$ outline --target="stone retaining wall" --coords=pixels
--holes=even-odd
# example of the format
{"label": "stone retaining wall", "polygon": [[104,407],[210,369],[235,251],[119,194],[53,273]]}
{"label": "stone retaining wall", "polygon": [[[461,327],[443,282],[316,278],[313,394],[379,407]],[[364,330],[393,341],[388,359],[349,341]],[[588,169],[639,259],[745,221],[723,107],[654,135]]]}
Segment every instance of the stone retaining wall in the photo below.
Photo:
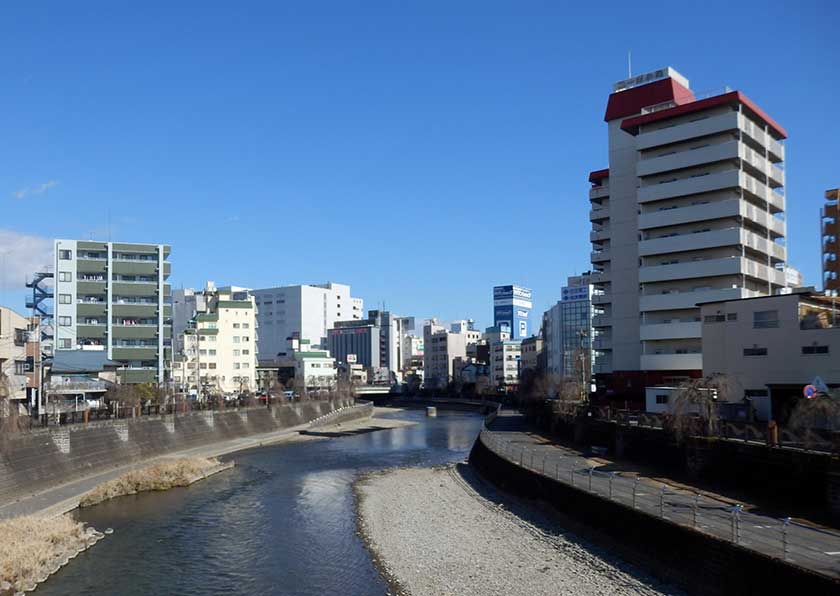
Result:
{"label": "stone retaining wall", "polygon": [[510,462],[487,447],[479,437],[472,450],[468,461],[484,476],[501,487],[513,493],[546,501],[563,515],[570,530],[631,562],[649,570],[659,577],[677,584],[690,593],[707,595],[828,594],[840,594],[840,583],[796,566],[779,561],[742,547],[648,515],[615,502],[541,475]]}
{"label": "stone retaining wall", "polygon": [[6,503],[102,471],[174,452],[228,440],[281,430],[305,423],[336,410],[353,404],[353,399],[329,400],[279,405],[270,408],[260,407],[221,411],[206,411],[164,416],[153,416],[124,420],[94,422],[13,434],[0,439],[0,503]]}

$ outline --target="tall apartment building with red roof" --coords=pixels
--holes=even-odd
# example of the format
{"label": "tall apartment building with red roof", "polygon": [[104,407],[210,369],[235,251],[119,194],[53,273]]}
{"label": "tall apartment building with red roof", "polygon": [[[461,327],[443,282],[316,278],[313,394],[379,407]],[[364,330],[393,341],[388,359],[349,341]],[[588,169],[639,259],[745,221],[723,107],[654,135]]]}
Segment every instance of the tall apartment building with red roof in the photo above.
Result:
{"label": "tall apartment building with red roof", "polygon": [[642,395],[645,386],[672,384],[702,374],[700,303],[773,294],[785,285],[786,237],[784,184],[785,130],[740,91],[726,91],[706,97],[695,97],[686,78],[669,67],[616,83],[607,103],[605,118],[608,127],[609,167],[590,173],[592,265],[595,363],[592,368],[600,387],[621,396]]}

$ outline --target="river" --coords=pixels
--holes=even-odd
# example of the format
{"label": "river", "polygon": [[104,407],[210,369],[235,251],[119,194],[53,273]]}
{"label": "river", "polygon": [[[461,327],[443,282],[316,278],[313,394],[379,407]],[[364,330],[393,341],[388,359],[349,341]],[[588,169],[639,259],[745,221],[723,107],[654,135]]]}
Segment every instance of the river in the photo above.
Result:
{"label": "river", "polygon": [[224,458],[236,461],[236,467],[184,489],[125,497],[77,512],[77,518],[99,529],[114,528],[114,533],[65,567],[37,590],[40,595],[102,594],[126,596],[157,594],[202,595],[236,594],[357,595],[386,595],[387,589],[356,530],[352,482],[363,472],[401,466],[429,466],[465,459],[482,425],[480,416],[466,413],[440,411],[438,418],[426,418],[424,412],[415,410],[385,414],[417,421],[416,425],[333,439],[272,446],[236,453]]}

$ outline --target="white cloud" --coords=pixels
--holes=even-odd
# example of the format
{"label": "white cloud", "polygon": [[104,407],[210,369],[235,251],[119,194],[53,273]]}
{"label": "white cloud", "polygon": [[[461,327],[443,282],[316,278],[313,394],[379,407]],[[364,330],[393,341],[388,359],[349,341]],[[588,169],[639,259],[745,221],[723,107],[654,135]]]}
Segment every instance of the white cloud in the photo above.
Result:
{"label": "white cloud", "polygon": [[0,229],[0,290],[4,291],[15,290],[22,290],[26,281],[30,279],[35,271],[52,270],[52,259],[53,243],[50,239],[39,236],[23,234],[13,230]]}
{"label": "white cloud", "polygon": [[58,185],[58,181],[54,180],[49,181],[33,187],[26,187],[18,190],[12,193],[12,196],[19,200],[31,195],[37,195],[45,193],[50,189]]}

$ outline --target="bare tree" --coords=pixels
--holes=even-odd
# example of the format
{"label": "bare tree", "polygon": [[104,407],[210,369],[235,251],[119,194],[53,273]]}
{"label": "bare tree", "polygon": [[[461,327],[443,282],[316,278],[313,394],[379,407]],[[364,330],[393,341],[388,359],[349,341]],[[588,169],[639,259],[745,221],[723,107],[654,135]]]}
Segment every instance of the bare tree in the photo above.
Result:
{"label": "bare tree", "polygon": [[840,430],[840,392],[836,391],[829,394],[822,394],[810,399],[802,398],[796,404],[792,412],[788,423],[790,427],[800,430],[818,429],[831,431]]}
{"label": "bare tree", "polygon": [[703,434],[710,436],[717,434],[719,426],[718,403],[728,401],[732,385],[731,381],[727,376],[720,374],[715,374],[704,377],[690,380],[679,387],[673,401],[670,405],[667,421],[667,426],[674,434],[678,441],[692,434]]}

